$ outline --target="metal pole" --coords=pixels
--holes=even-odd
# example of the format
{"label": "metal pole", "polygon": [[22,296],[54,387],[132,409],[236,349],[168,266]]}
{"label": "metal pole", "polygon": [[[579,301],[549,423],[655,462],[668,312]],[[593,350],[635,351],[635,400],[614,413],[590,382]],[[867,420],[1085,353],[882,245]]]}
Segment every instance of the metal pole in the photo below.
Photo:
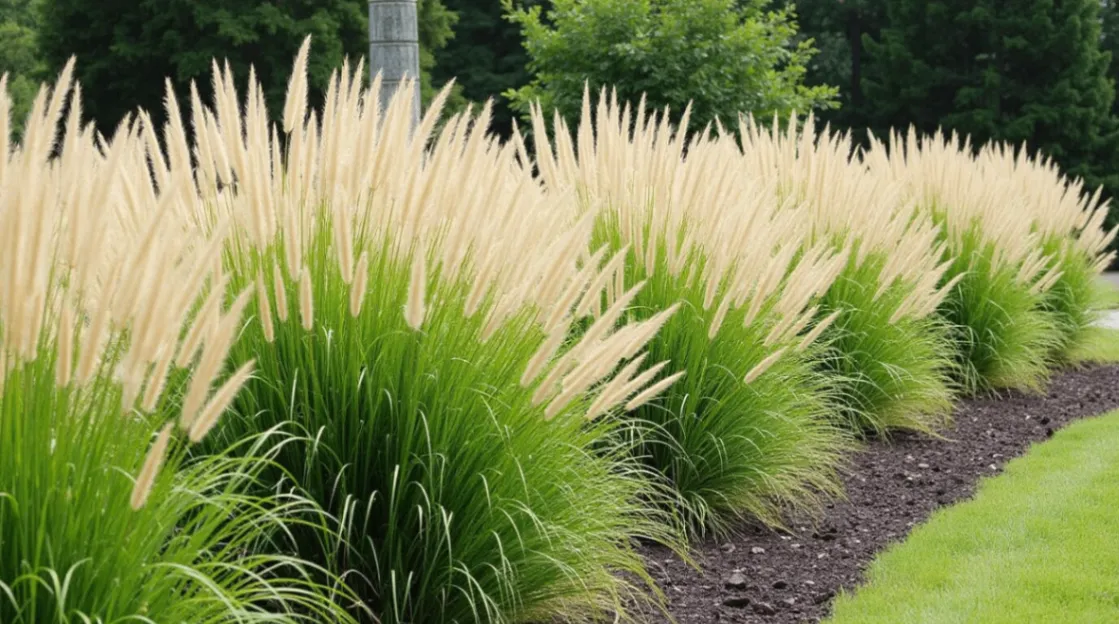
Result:
{"label": "metal pole", "polygon": [[412,125],[413,129],[418,125],[421,112],[417,1],[413,0],[369,0],[369,17],[370,67],[371,77],[376,75],[379,70],[382,74],[381,101],[382,107],[386,106],[389,100],[401,85],[406,77],[414,80],[414,95]]}

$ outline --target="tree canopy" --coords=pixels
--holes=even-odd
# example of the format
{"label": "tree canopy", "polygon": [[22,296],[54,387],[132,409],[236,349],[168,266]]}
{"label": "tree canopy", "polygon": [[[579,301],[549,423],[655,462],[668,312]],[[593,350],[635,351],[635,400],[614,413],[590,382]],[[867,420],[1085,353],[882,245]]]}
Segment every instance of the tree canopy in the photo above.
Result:
{"label": "tree canopy", "polygon": [[821,111],[817,117],[841,128],[858,129],[869,124],[862,88],[862,78],[867,59],[862,42],[864,34],[877,37],[885,19],[885,0],[782,0],[782,6],[795,7],[799,29],[797,41],[811,40],[819,52],[806,64],[805,84],[812,85],[838,85],[838,107]]}
{"label": "tree canopy", "polygon": [[1114,164],[1116,128],[1111,112],[1116,90],[1108,75],[1109,57],[1101,48],[1099,1],[1004,0],[898,0],[887,5],[887,24],[878,40],[865,41],[871,60],[863,86],[877,128],[913,126],[927,132],[942,126],[971,136],[974,143],[995,140],[1017,143],[1027,142],[1055,158],[1073,173],[1107,175]]}
{"label": "tree canopy", "polygon": [[[203,94],[209,91],[211,59],[228,60],[236,76],[246,81],[251,65],[261,82],[269,108],[277,116],[281,110],[291,65],[301,42],[309,34],[313,39],[308,71],[313,101],[318,101],[330,75],[348,56],[352,62],[368,55],[368,8],[365,0],[289,0],[283,3],[263,3],[250,0],[107,0],[95,3],[84,0],[42,0],[41,55],[52,69],[60,67],[72,55],[77,55],[77,76],[82,84],[85,109],[103,128],[111,128],[139,105],[161,120],[165,77],[169,77],[180,97],[189,94],[189,82],[195,80]],[[453,34],[454,15],[438,0],[419,0],[422,68],[430,71],[434,63],[434,49],[446,43]],[[429,76],[422,89],[429,99],[433,91]]]}
{"label": "tree canopy", "polygon": [[[493,98],[493,132],[506,137],[510,136],[514,114],[509,102],[499,95],[527,84],[531,78],[527,68],[528,60],[519,26],[505,18],[503,4],[496,0],[442,0],[448,9],[458,15],[454,28],[454,38],[435,51],[435,66],[432,71],[434,84],[442,84],[453,78],[461,87],[463,96],[472,102],[481,103],[488,99]],[[550,0],[523,0],[522,6],[550,7]]]}
{"label": "tree canopy", "polygon": [[11,115],[13,123],[13,132],[18,135],[40,84],[46,78],[47,68],[39,53],[37,39],[39,0],[0,0],[0,74],[8,74],[8,88],[13,104]]}
{"label": "tree canopy", "polygon": [[767,0],[554,0],[547,13],[538,6],[515,8],[511,0],[503,0],[511,18],[522,27],[532,80],[527,86],[505,92],[518,112],[526,112],[531,103],[539,100],[546,111],[556,109],[569,118],[577,116],[586,84],[594,93],[604,86],[616,90],[620,99],[636,103],[644,93],[651,108],[669,107],[678,117],[691,101],[691,130],[698,130],[717,118],[733,123],[740,111],[766,117],[833,105],[835,87],[804,85],[805,65],[815,52],[810,41],[792,42],[797,32],[795,14],[788,8],[771,10]]}

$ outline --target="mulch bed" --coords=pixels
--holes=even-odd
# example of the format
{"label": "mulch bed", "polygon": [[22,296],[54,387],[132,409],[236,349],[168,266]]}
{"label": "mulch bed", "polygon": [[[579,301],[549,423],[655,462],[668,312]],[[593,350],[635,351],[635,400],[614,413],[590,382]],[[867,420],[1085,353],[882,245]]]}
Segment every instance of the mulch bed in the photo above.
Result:
{"label": "mulch bed", "polygon": [[[1061,373],[1052,380],[1044,396],[1010,392],[998,397],[965,400],[958,403],[952,428],[943,432],[944,440],[915,434],[896,434],[888,441],[872,441],[853,457],[844,480],[847,499],[830,504],[817,520],[800,519],[791,523],[789,532],[776,532],[759,526],[746,526],[735,538],[698,544],[694,555],[703,572],[686,565],[662,547],[646,547],[644,551],[651,572],[669,599],[669,610],[680,624],[715,622],[784,624],[796,622],[817,622],[829,615],[832,599],[840,589],[854,590],[874,555],[903,538],[937,508],[971,497],[979,478],[999,473],[1006,462],[1026,452],[1031,444],[1043,440],[1070,421],[1119,408],[1119,366],[1100,366]],[[668,622],[660,614],[649,622]]]}

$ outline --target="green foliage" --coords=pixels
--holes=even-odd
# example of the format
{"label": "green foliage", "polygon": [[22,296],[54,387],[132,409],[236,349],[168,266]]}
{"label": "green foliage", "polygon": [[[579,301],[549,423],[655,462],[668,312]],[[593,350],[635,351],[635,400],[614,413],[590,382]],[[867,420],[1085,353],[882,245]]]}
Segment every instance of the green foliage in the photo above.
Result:
{"label": "green foliage", "polygon": [[23,124],[40,85],[47,78],[47,68],[39,55],[37,37],[39,0],[3,0],[0,4],[0,74],[8,74],[8,91],[12,101],[11,117],[13,139],[21,134]]}
{"label": "green foliage", "polygon": [[1048,267],[1059,265],[1061,274],[1052,287],[1045,292],[1042,307],[1051,314],[1058,331],[1058,342],[1050,355],[1054,360],[1068,360],[1070,355],[1082,351],[1093,335],[1092,328],[1099,314],[1100,294],[1096,281],[1098,276],[1092,267],[1093,263],[1091,259],[1071,245],[1069,240],[1054,237],[1043,245],[1044,251],[1054,257]]}
{"label": "green foliage", "polygon": [[[227,60],[236,75],[247,78],[251,65],[263,87],[269,111],[282,111],[292,59],[307,34],[313,37],[309,76],[313,104],[319,105],[331,72],[348,59],[368,58],[368,8],[363,0],[297,0],[280,4],[240,0],[151,0],[92,3],[79,0],[42,0],[44,9],[41,35],[43,56],[52,69],[60,68],[72,54],[78,57],[77,76],[82,84],[87,113],[102,129],[113,128],[123,116],[139,107],[151,113],[157,126],[163,122],[164,77],[170,77],[180,101],[189,101],[189,81],[196,80],[205,99],[212,59]],[[429,100],[437,90],[431,84],[430,72],[434,63],[433,51],[449,40],[455,16],[438,0],[421,0],[419,4],[423,96]]]}
{"label": "green foliage", "polygon": [[[608,418],[589,425],[579,416],[588,406],[580,399],[546,423],[543,405],[532,404],[533,388],[520,385],[522,372],[545,338],[527,313],[510,320],[485,342],[479,340],[491,301],[469,319],[462,314],[470,285],[445,276],[429,275],[427,290],[438,303],[429,309],[421,332],[409,328],[402,313],[408,290],[410,267],[390,259],[389,248],[369,247],[368,289],[358,316],[350,314],[350,289],[342,280],[331,245],[331,224],[320,220],[307,270],[313,275],[314,329],[308,333],[298,324],[299,302],[288,296],[288,310],[275,309],[272,317],[290,319],[276,325],[274,343],[267,342],[260,322],[249,324],[232,350],[234,360],[257,358],[259,374],[245,386],[218,434],[233,440],[289,422],[308,438],[308,444],[288,447],[277,459],[296,477],[297,484],[341,521],[343,537],[335,553],[350,582],[380,622],[539,622],[559,612],[574,620],[623,609],[632,589],[619,570],[647,579],[640,557],[630,548],[632,536],[665,540],[663,525],[643,505],[652,492],[640,470],[616,453],[600,448],[611,422]],[[282,252],[277,249],[256,260],[239,253],[231,256],[235,289],[249,286],[260,265],[268,276]],[[318,541],[300,543],[301,555],[323,558]],[[285,292],[298,293],[298,282],[285,278]]]}
{"label": "green foliage", "polygon": [[[421,100],[424,107],[428,106],[447,81],[443,80],[436,82],[433,76],[437,63],[436,54],[447,46],[455,37],[455,26],[459,19],[458,14],[446,7],[442,0],[417,0],[418,25],[420,48]],[[444,107],[448,115],[458,112],[465,108],[467,101],[463,94],[463,86],[456,84],[452,90]]]}
{"label": "green foliage", "polygon": [[[649,280],[632,304],[630,316],[643,320],[677,303],[682,304],[649,345],[649,362],[669,361],[660,376],[686,373],[658,398],[626,414],[632,452],[663,477],[676,496],[675,506],[693,537],[731,532],[746,517],[776,524],[789,508],[813,509],[825,496],[838,493],[836,470],[852,439],[829,416],[830,381],[817,373],[812,351],[799,352],[790,345],[762,346],[774,322],[771,300],[763,305],[756,321],[745,325],[746,305],[730,311],[714,336],[708,335],[716,309],[703,309],[705,283],[663,270],[648,274],[634,257],[632,248],[627,252],[626,283]],[[598,237],[617,251],[621,249],[616,223],[608,218],[600,221]],[[788,347],[786,353],[748,384],[744,380],[748,373],[782,346]],[[664,242],[659,241],[656,267],[668,265]],[[695,273],[702,274],[702,258],[691,259]]]}
{"label": "green foliage", "polygon": [[[509,139],[515,114],[501,93],[527,85],[531,78],[527,70],[528,58],[525,52],[519,27],[505,18],[501,3],[494,0],[442,0],[448,9],[459,16],[454,27],[455,36],[444,47],[435,51],[435,65],[432,70],[433,82],[440,86],[453,78],[461,87],[463,96],[473,102],[480,103],[492,98],[494,103],[492,128],[495,133]],[[526,6],[549,6],[548,0],[523,0]]]}
{"label": "green foliage", "polygon": [[884,290],[878,298],[874,296],[880,285],[879,277],[885,257],[869,256],[857,267],[853,257],[822,299],[821,316],[843,310],[821,338],[829,351],[823,361],[824,371],[834,378],[839,391],[838,409],[856,430],[882,434],[894,429],[932,431],[945,424],[950,416],[953,396],[952,379],[952,352],[947,327],[938,318],[917,318],[906,316],[896,320],[891,319],[908,297],[912,286],[899,282]]}
{"label": "green foliage", "polygon": [[861,83],[866,60],[862,38],[864,34],[876,38],[885,20],[885,2],[881,0],[782,0],[779,6],[795,7],[799,30],[796,41],[811,40],[819,52],[806,63],[805,84],[812,86],[833,84],[838,86],[838,107],[819,111],[818,119],[835,127],[853,131],[856,138],[861,138],[866,126],[874,124],[868,116]]}
{"label": "green foliage", "polygon": [[1038,389],[1048,376],[1051,354],[1060,347],[1060,334],[1054,316],[1043,308],[1045,294],[1033,291],[1032,284],[1017,279],[1019,267],[996,261],[997,251],[992,243],[984,242],[977,225],[962,236],[957,247],[949,250],[955,259],[945,276],[945,280],[964,274],[940,306],[940,314],[952,325],[957,351],[956,357],[965,390],[972,392],[993,388],[1013,388]]}
{"label": "green foliage", "polygon": [[1094,326],[1085,331],[1085,339],[1066,354],[1067,359],[1074,364],[1096,363],[1101,364],[1119,364],[1119,329]]}
{"label": "green foliage", "polygon": [[165,461],[145,506],[134,512],[130,505],[133,485],[151,441],[151,432],[177,411],[174,399],[164,399],[154,414],[122,413],[120,385],[108,381],[115,362],[111,356],[89,385],[58,388],[55,383],[56,358],[46,348],[40,357],[9,372],[0,391],[0,574],[0,620],[6,624],[76,624],[80,622],[260,622],[333,622],[349,620],[333,603],[330,590],[311,579],[323,577],[309,565],[281,553],[290,549],[277,538],[297,522],[310,527],[318,516],[318,532],[324,532],[321,516],[308,501],[292,496],[258,497],[250,493],[274,446],[270,435],[242,441],[237,457],[224,451],[202,460],[187,460],[181,447]]}
{"label": "green foliage", "polygon": [[152,113],[161,128],[165,77],[170,77],[180,101],[188,101],[190,80],[199,80],[204,95],[212,59],[227,59],[237,76],[248,76],[250,65],[254,67],[271,110],[281,110],[291,62],[304,38],[309,34],[314,38],[309,73],[313,92],[322,91],[332,70],[340,65],[344,56],[367,48],[365,4],[351,0],[298,0],[281,5],[243,0],[151,0],[92,3],[79,0],[43,0],[42,51],[50,67],[60,67],[70,55],[78,55],[77,78],[82,84],[87,113],[103,128],[113,128],[124,115],[140,107]]}
{"label": "green foliage", "polygon": [[937,510],[927,522],[915,528],[907,539],[889,548],[869,566],[866,583],[852,594],[838,596],[830,624],[892,624],[900,622],[1014,624],[1020,622],[1106,622],[1114,620],[1119,582],[1113,572],[1119,564],[1119,538],[1112,529],[1116,498],[1119,494],[1119,413],[1074,423],[1008,465],[1002,475],[983,481],[971,500]]}
{"label": "green foliage", "polygon": [[524,114],[538,100],[548,115],[555,108],[572,124],[578,119],[585,87],[596,93],[602,88],[617,89],[619,100],[636,102],[645,94],[650,108],[658,110],[668,107],[679,116],[691,102],[690,130],[699,130],[717,118],[732,124],[740,112],[767,117],[832,105],[835,88],[804,86],[805,64],[814,52],[809,42],[790,43],[797,30],[794,14],[788,10],[767,10],[764,0],[757,0],[739,8],[733,0],[555,0],[546,17],[540,7],[515,8],[510,0],[503,0],[511,19],[522,26],[534,80],[527,86],[506,92],[516,110]]}
{"label": "green foliage", "polygon": [[[1099,0],[1101,49],[1110,55],[1109,76],[1113,84],[1119,84],[1119,4],[1114,0]],[[1119,113],[1119,97],[1113,104],[1113,112]]]}
{"label": "green foliage", "polygon": [[870,60],[863,85],[875,131],[912,125],[925,134],[942,127],[971,136],[973,146],[992,140],[1027,145],[1054,158],[1069,175],[1082,177],[1093,187],[1103,183],[1112,193],[1119,188],[1119,125],[1111,113],[1116,91],[1108,73],[1109,56],[1101,49],[1100,0],[998,2],[994,0],[902,0],[888,3],[886,25],[877,39],[864,38]]}

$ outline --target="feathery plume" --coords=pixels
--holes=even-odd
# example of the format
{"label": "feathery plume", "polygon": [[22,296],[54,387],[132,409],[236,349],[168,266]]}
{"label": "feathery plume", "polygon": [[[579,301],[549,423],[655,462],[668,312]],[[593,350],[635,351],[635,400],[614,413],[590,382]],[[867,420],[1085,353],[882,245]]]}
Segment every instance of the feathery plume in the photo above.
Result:
{"label": "feathery plume", "polygon": [[788,347],[782,347],[765,358],[751,369],[746,375],[743,380],[745,384],[751,383],[767,370],[783,356]]}
{"label": "feathery plume", "polygon": [[634,411],[659,395],[685,375],[687,371],[680,371],[650,386],[632,399],[625,405],[625,411]]}
{"label": "feathery plume", "polygon": [[798,344],[796,348],[796,352],[802,352],[818,338],[827,328],[831,326],[843,310],[837,310],[819,322]]}
{"label": "feathery plume", "polygon": [[253,373],[255,361],[251,360],[244,364],[219,388],[194,421],[189,432],[189,439],[194,443],[200,442],[214,426],[222,413],[226,410],[244,384]]}
{"label": "feathery plume", "polygon": [[305,266],[301,268],[300,287],[300,311],[303,330],[310,331],[313,327],[314,310],[310,270]]}
{"label": "feathery plume", "polygon": [[368,278],[368,252],[363,252],[358,261],[356,271],[355,280],[351,288],[350,297],[350,312],[352,317],[357,317],[361,309],[367,286]]}
{"label": "feathery plume", "polygon": [[267,293],[262,274],[258,272],[256,280],[256,285],[258,306],[258,310],[263,331],[266,342],[271,343],[274,341],[274,329],[270,303]]}
{"label": "feathery plume", "polygon": [[312,36],[308,35],[299,48],[289,82],[283,115],[284,131],[289,134],[298,127],[302,127],[307,101],[307,64]]}
{"label": "feathery plume", "polygon": [[425,298],[426,280],[425,259],[423,251],[418,248],[414,253],[407,303],[405,309],[405,320],[412,329],[418,330],[423,322],[425,314]]}
{"label": "feathery plume", "polygon": [[134,485],[130,501],[132,510],[138,510],[144,506],[150,494],[160,468],[164,461],[173,423],[168,421],[164,426],[146,457],[140,473]]}

